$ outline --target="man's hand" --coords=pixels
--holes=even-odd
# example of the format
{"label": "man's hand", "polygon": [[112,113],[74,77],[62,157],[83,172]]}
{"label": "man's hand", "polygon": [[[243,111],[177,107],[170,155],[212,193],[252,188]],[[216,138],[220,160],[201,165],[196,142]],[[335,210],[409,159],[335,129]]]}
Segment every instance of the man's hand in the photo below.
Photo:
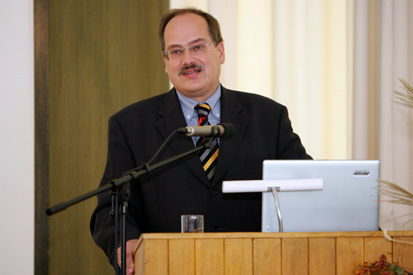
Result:
{"label": "man's hand", "polygon": [[[134,274],[135,268],[134,266],[133,251],[137,244],[138,240],[139,239],[132,239],[126,242],[126,274]],[[121,267],[121,247],[119,247],[117,251],[117,258],[119,267]]]}

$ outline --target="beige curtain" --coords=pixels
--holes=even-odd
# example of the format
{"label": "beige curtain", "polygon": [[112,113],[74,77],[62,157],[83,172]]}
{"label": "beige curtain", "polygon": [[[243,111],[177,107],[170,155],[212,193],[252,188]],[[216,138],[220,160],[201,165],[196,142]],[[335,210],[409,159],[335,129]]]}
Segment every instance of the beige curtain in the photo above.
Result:
{"label": "beige curtain", "polygon": [[[381,160],[381,179],[391,181],[408,190],[413,191],[413,110],[395,103],[396,99],[394,91],[402,91],[399,77],[413,83],[413,2],[406,0],[385,0],[381,1],[354,1],[355,16],[354,25],[354,87],[353,156],[358,159],[377,158]],[[406,224],[407,220],[413,220],[413,207],[406,206],[389,203],[381,203],[380,214],[380,226],[392,230],[402,230],[413,229],[413,222]],[[383,200],[389,199],[382,196]]]}
{"label": "beige curtain", "polygon": [[256,1],[246,0],[228,0],[224,1],[214,0],[172,0],[169,5],[174,8],[178,7],[195,6],[212,13],[220,22],[225,42],[226,61],[222,68],[221,81],[225,87],[256,93],[272,98],[288,107],[295,132],[299,134],[309,153],[316,159],[346,159],[351,157],[351,127],[349,65],[347,57],[350,50],[348,31],[349,27],[347,19],[349,6],[346,0],[327,1],[323,0],[304,1],[300,0],[260,0],[258,5]]}
{"label": "beige curtain", "polygon": [[[273,98],[288,107],[295,131],[299,134],[310,154],[317,159],[379,159],[381,163],[381,178],[392,181],[413,192],[413,111],[395,103],[394,90],[401,90],[401,84],[398,79],[403,78],[413,84],[413,0],[314,0],[310,1],[294,0],[263,0],[259,2],[248,0],[204,0],[194,1],[174,0],[174,6],[197,6],[212,13],[220,21],[225,41],[226,61],[222,69],[221,81],[227,87],[256,93]],[[413,229],[413,222],[405,226],[406,220],[413,219],[413,215],[395,219],[397,216],[413,214],[412,208],[388,203],[381,203],[381,226],[390,229]]]}
{"label": "beige curtain", "polygon": [[348,50],[347,19],[348,3],[344,0],[327,1],[321,0],[304,1],[296,0],[283,1],[263,0],[257,5],[256,1],[239,1],[233,0],[223,1],[209,0],[209,11],[217,17],[221,23],[225,42],[227,60],[222,69],[221,81],[226,87],[257,93],[272,98],[288,107],[294,129],[300,136],[310,154],[317,159],[346,159],[350,157],[350,101],[348,90],[348,63],[346,58]]}

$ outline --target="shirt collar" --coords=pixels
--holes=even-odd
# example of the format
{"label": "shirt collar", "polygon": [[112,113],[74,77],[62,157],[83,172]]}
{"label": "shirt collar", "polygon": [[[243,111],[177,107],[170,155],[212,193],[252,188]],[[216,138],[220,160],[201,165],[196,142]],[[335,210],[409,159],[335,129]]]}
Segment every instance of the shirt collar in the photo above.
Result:
{"label": "shirt collar", "polygon": [[209,98],[202,102],[197,101],[184,96],[177,90],[176,91],[183,113],[187,122],[190,121],[193,116],[198,116],[194,109],[195,106],[204,103],[208,103],[210,106],[212,115],[219,120],[220,120],[220,106],[221,88],[221,84],[220,86],[219,84],[217,89]]}

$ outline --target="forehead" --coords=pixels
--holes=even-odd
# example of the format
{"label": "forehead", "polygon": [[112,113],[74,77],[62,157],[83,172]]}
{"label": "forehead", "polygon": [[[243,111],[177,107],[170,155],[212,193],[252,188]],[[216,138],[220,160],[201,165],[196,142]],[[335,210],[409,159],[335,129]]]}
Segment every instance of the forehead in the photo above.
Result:
{"label": "forehead", "polygon": [[207,22],[202,16],[196,14],[190,13],[179,15],[169,21],[165,28],[164,34],[165,44],[166,47],[173,45],[186,45],[191,42],[197,40],[203,40],[210,41],[211,39]]}

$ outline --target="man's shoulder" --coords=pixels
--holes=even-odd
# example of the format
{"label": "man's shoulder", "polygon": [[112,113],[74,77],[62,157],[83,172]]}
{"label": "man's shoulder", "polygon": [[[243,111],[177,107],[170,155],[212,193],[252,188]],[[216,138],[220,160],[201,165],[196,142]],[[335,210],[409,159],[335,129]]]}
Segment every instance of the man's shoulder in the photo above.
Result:
{"label": "man's shoulder", "polygon": [[276,101],[268,97],[258,94],[251,92],[241,91],[224,88],[223,91],[223,95],[230,100],[234,100],[239,102],[240,104],[244,106],[248,106],[252,107],[255,106],[259,107],[263,107],[267,106],[271,108],[284,108],[284,105],[283,105]]}
{"label": "man's shoulder", "polygon": [[164,93],[144,99],[137,102],[131,104],[123,108],[114,114],[113,117],[121,117],[133,115],[146,114],[146,115],[157,112],[162,104],[166,98],[172,95],[170,90],[169,92]]}

